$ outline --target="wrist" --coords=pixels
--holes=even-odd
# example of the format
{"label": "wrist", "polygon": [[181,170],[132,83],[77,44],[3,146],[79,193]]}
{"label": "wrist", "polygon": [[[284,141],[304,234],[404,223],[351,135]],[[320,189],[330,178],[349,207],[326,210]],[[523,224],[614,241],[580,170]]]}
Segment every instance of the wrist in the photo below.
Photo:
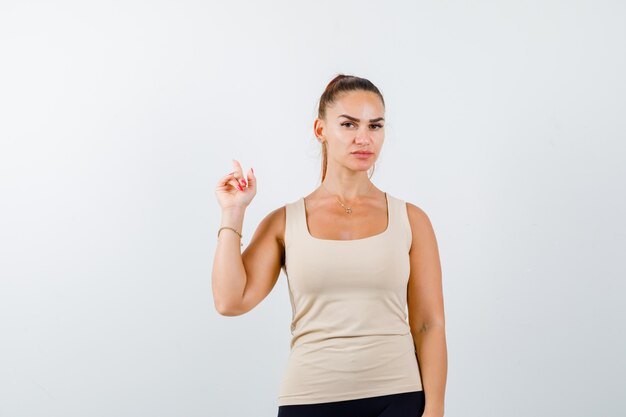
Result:
{"label": "wrist", "polygon": [[226,231],[231,231],[235,233],[239,236],[240,246],[244,246],[243,245],[242,241],[241,243],[242,235],[239,231],[232,227],[227,226],[223,226],[218,229],[217,235],[218,241],[221,233],[221,232]]}
{"label": "wrist", "polygon": [[245,212],[246,207],[244,206],[229,206],[231,207],[222,208],[222,213],[240,213]]}

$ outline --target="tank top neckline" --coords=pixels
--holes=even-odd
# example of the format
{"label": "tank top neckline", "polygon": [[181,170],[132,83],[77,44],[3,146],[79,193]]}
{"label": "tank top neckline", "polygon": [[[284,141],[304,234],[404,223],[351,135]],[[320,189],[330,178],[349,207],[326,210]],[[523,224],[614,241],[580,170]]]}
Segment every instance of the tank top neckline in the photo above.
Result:
{"label": "tank top neckline", "polygon": [[393,210],[391,208],[390,197],[386,191],[385,194],[387,211],[387,225],[384,231],[377,234],[357,239],[326,239],[315,237],[310,233],[306,217],[306,213],[304,197],[300,197],[300,206],[301,216],[304,233],[308,239],[315,241],[332,243],[337,242],[339,243],[358,242],[374,240],[386,236],[390,231],[392,223]]}

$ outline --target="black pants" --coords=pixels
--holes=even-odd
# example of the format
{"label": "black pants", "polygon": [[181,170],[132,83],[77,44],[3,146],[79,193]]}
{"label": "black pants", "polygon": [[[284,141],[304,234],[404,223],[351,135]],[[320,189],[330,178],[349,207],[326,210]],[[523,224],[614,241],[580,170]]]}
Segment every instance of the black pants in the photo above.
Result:
{"label": "black pants", "polygon": [[425,401],[424,390],[356,399],[321,403],[306,404],[284,405],[279,406],[278,411],[278,417],[420,417],[423,413],[425,405]]}

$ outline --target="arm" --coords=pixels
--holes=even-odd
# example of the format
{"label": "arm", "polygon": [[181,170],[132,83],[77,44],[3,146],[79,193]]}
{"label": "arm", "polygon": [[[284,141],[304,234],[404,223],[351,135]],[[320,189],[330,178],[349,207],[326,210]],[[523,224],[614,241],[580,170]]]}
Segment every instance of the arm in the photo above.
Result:
{"label": "arm", "polygon": [[407,300],[409,316],[409,323],[415,346],[426,402],[424,416],[442,417],[444,413],[444,402],[447,371],[447,354],[441,272],[441,268],[436,238],[432,225],[426,213],[417,206],[407,203],[407,211],[411,225],[412,239],[410,254],[410,274],[407,292]]}
{"label": "arm", "polygon": [[[220,233],[213,266],[212,285],[215,307],[220,314],[227,316],[235,316],[244,314],[252,309],[262,301],[271,291],[275,285],[279,276],[284,256],[284,251],[281,238],[284,234],[285,210],[284,206],[271,212],[259,224],[244,252],[240,254],[240,237],[232,231],[225,229]],[[222,225],[241,230],[243,222],[243,211],[230,211],[222,213]]]}
{"label": "arm", "polygon": [[[213,264],[212,275],[212,289],[215,308],[221,315],[232,315],[231,309],[233,305],[238,303],[246,283],[247,279],[240,249],[240,237],[234,232],[225,228],[219,235]],[[243,221],[245,209],[237,209],[222,210],[222,219],[220,227],[224,226],[228,226],[240,231],[242,230]]]}

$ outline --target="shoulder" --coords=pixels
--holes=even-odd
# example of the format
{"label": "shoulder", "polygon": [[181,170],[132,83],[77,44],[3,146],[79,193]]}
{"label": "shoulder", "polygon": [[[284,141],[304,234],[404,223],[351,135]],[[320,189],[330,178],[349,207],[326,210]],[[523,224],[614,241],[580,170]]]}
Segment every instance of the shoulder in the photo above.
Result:
{"label": "shoulder", "polygon": [[409,202],[405,202],[406,206],[407,213],[411,226],[426,222],[430,223],[430,220],[427,214],[423,209],[418,206],[414,204]]}
{"label": "shoulder", "polygon": [[406,208],[412,236],[412,245],[419,244],[425,242],[432,241],[434,237],[434,230],[430,219],[426,212],[420,207],[410,202],[406,202]]}
{"label": "shoulder", "polygon": [[269,231],[274,238],[284,247],[284,241],[286,221],[286,214],[287,204],[284,205],[273,210],[268,213],[263,220],[266,224]]}

